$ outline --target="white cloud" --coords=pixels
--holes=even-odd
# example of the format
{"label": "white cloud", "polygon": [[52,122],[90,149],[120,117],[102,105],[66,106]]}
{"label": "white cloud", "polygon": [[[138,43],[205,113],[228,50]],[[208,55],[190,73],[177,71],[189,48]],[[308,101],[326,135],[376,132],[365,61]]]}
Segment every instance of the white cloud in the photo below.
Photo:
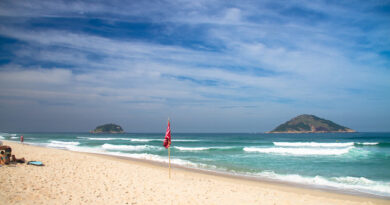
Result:
{"label": "white cloud", "polygon": [[[0,83],[3,87],[7,87],[11,84],[15,85],[16,84],[25,84],[29,85],[34,84],[43,84],[46,86],[60,85],[68,83],[71,79],[72,75],[70,70],[60,69],[53,69],[47,70],[41,69],[27,70],[23,70],[19,68],[5,71],[1,71]],[[15,66],[18,67],[20,66]]]}
{"label": "white cloud", "polygon": [[[103,37],[98,34],[78,32],[70,30],[58,30],[54,27],[48,28],[26,28],[9,24],[0,25],[0,35],[19,40],[24,43],[23,47],[13,47],[12,51],[21,61],[4,66],[0,70],[0,97],[11,99],[7,102],[24,99],[38,103],[46,102],[45,106],[64,106],[63,102],[68,105],[86,109],[110,107],[127,109],[134,113],[140,110],[151,112],[161,109],[169,110],[172,105],[184,113],[198,114],[205,113],[220,115],[227,110],[221,107],[230,107],[229,112],[244,118],[245,109],[257,114],[272,112],[263,110],[255,112],[260,107],[267,107],[276,112],[299,109],[301,105],[306,106],[306,110],[319,110],[323,112],[334,109],[349,109],[348,100],[363,106],[367,101],[371,105],[381,106],[389,101],[389,95],[385,93],[390,87],[389,72],[386,68],[386,60],[375,53],[375,39],[382,39],[383,32],[371,31],[359,33],[360,29],[348,24],[344,30],[336,23],[320,22],[310,25],[303,21],[295,21],[280,14],[280,10],[294,6],[288,3],[279,9],[268,8],[266,4],[258,5],[226,5],[220,1],[182,1],[170,3],[164,6],[147,2],[136,4],[123,4],[123,8],[111,4],[107,6],[97,3],[91,5],[84,2],[74,2],[68,6],[63,2],[52,1],[39,3],[10,3],[0,9],[1,16],[14,16],[15,11],[31,17],[78,17],[85,18],[89,16],[113,20],[113,26],[116,21],[136,21],[136,17],[156,23],[171,25],[172,33],[180,32],[174,25],[188,27],[194,31],[202,28],[202,43],[221,46],[214,51],[194,49],[179,44],[169,45],[146,40]],[[345,12],[347,16],[355,15],[356,11],[346,8],[341,9],[337,6],[331,6],[329,11],[322,9],[322,5],[311,3],[304,7],[324,13],[332,20]],[[69,65],[70,69],[56,65],[48,68],[27,64],[32,61]],[[367,34],[368,39],[367,48],[356,50],[357,44],[355,40]],[[368,13],[363,19],[373,19]],[[384,41],[384,47],[388,46],[388,41]]]}

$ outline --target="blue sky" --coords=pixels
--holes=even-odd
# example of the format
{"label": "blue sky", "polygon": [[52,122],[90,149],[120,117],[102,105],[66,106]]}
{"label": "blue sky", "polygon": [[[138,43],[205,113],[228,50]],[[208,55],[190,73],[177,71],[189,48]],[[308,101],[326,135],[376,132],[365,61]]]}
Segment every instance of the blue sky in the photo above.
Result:
{"label": "blue sky", "polygon": [[164,132],[167,118],[171,118],[173,132],[261,132],[268,131],[299,114],[313,114],[360,131],[390,131],[390,1],[228,1],[218,0],[124,1],[12,1],[2,0],[0,7],[0,131],[88,131],[100,124],[111,122],[120,124],[128,132]]}

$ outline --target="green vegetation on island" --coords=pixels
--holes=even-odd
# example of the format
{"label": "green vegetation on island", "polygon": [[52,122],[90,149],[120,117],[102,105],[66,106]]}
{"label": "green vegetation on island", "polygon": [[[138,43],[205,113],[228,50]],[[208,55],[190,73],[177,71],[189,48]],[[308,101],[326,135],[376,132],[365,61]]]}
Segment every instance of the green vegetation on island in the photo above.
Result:
{"label": "green vegetation on island", "polygon": [[267,133],[315,133],[336,132],[356,132],[356,131],[343,126],[337,124],[329,120],[323,119],[313,115],[309,115],[305,114],[304,115],[300,115],[280,125],[273,130]]}
{"label": "green vegetation on island", "polygon": [[92,131],[90,132],[93,133],[124,133],[124,131],[121,126],[111,123],[110,124],[106,124],[98,126]]}

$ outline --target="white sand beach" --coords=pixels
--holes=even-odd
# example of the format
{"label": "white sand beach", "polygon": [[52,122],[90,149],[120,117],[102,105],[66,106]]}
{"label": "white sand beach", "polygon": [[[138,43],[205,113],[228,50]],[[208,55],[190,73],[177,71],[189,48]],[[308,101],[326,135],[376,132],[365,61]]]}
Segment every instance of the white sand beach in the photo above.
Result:
{"label": "white sand beach", "polygon": [[0,204],[271,204],[390,204],[390,200],[351,195],[311,189],[282,184],[250,180],[197,172],[192,170],[172,168],[172,179],[169,179],[167,167],[153,163],[135,160],[55,149],[20,144],[15,142],[3,141],[4,145],[10,145],[17,158],[24,157],[27,161],[34,160],[42,161],[46,166],[41,167],[24,164],[6,165],[0,167]]}

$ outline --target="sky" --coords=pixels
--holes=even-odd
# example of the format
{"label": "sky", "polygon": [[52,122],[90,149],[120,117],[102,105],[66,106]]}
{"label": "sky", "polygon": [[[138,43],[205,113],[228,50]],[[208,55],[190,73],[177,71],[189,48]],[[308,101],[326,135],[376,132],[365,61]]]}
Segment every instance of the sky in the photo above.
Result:
{"label": "sky", "polygon": [[271,1],[181,0],[109,1],[1,0],[0,5],[0,132],[86,132],[101,124],[114,123],[121,125],[126,132],[165,132],[168,116],[171,120],[172,132],[265,132],[300,114],[313,114],[361,132],[390,131],[390,1],[315,1],[309,0]]}

